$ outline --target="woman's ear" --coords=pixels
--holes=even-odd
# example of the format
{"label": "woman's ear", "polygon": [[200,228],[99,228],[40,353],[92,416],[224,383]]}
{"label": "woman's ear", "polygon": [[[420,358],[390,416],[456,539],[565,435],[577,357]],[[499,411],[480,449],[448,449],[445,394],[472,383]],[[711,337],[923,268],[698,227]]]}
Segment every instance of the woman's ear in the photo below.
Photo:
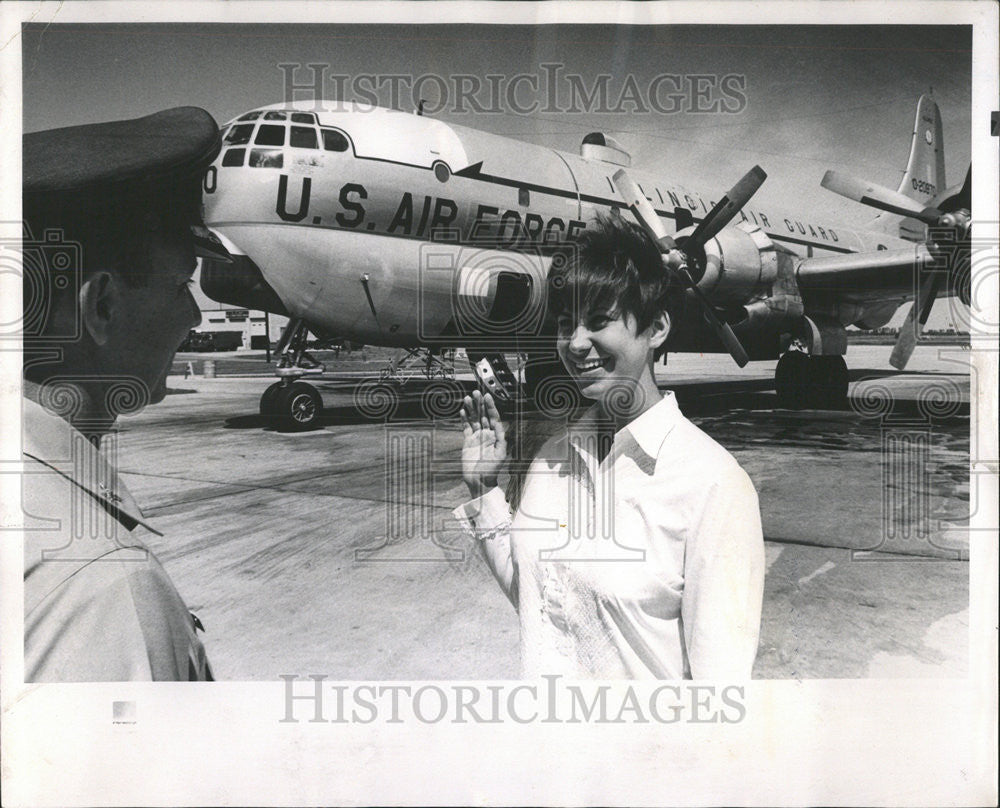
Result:
{"label": "woman's ear", "polygon": [[654,316],[649,328],[649,336],[650,346],[654,351],[664,343],[670,333],[671,323],[669,316],[665,311],[661,311]]}
{"label": "woman's ear", "polygon": [[104,345],[108,341],[117,303],[117,290],[115,278],[108,272],[97,272],[86,279],[78,292],[79,311],[82,326],[97,345]]}

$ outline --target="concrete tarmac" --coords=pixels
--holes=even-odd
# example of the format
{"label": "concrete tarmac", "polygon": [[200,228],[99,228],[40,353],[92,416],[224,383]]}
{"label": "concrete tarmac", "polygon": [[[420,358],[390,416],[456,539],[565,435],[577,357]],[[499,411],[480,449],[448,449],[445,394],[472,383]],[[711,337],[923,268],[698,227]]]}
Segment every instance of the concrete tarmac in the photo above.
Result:
{"label": "concrete tarmac", "polygon": [[[326,410],[319,429],[303,433],[282,432],[257,414],[259,397],[270,377],[216,378],[170,376],[166,401],[120,421],[120,465],[124,479],[152,523],[166,535],[151,544],[206,629],[205,642],[218,679],[273,680],[280,674],[322,674],[341,679],[514,679],[517,674],[517,615],[449,514],[466,497],[457,464],[462,436],[456,419],[427,420],[415,399],[406,399],[388,425],[365,418],[353,406],[350,382],[317,380]],[[968,671],[969,368],[961,348],[920,345],[906,374],[886,370],[890,347],[853,345],[847,360],[852,369],[851,408],[841,411],[779,410],[773,392],[773,361],[739,369],[725,356],[674,355],[657,371],[661,385],[675,390],[686,414],[735,455],[759,488],[768,565],[761,636],[754,676],[762,678],[952,677]],[[402,452],[407,452],[404,475],[394,473]]]}

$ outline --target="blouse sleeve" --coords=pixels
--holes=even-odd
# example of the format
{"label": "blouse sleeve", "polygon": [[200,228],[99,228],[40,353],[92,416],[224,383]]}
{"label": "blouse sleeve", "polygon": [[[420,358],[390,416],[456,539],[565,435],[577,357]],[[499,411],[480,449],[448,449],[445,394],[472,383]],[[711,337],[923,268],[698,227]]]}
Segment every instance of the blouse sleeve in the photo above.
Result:
{"label": "blouse sleeve", "polygon": [[467,534],[480,542],[487,562],[497,581],[516,609],[518,602],[516,567],[511,556],[510,535],[512,519],[510,508],[501,489],[495,487],[485,494],[458,507],[453,512]]}
{"label": "blouse sleeve", "polygon": [[764,580],[764,547],[757,494],[748,476],[737,466],[712,487],[690,536],[684,563],[684,589],[681,608],[684,637],[692,679],[750,678],[758,643]]}

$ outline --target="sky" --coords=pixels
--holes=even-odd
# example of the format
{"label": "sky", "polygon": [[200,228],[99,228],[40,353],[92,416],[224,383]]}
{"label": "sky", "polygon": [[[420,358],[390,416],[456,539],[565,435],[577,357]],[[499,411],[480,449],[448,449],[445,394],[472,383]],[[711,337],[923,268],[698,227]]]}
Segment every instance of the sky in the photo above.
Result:
{"label": "sky", "polygon": [[[574,152],[584,134],[597,130],[611,134],[632,154],[633,166],[706,193],[727,189],[756,162],[770,175],[758,195],[760,205],[860,227],[874,212],[818,187],[828,167],[895,188],[905,167],[917,98],[931,91],[943,114],[947,182],[960,183],[970,156],[971,36],[967,26],[782,26],[248,25],[67,25],[27,26],[23,32],[23,122],[25,131],[139,116],[179,104],[204,107],[221,123],[250,108],[284,100],[286,73],[279,64],[323,64],[325,72],[343,75],[348,87],[362,74],[443,77],[450,103],[438,111],[439,85],[425,79],[423,94],[435,118]],[[638,103],[623,100],[616,111],[568,109],[572,80],[590,92],[601,74],[608,74],[608,107],[614,108],[629,82],[638,89]],[[475,97],[489,112],[454,108],[454,86],[458,75],[480,76],[484,87]],[[534,75],[538,90],[523,82],[513,102],[489,92],[485,76],[493,74],[506,84],[514,74]],[[689,91],[695,81],[712,88],[702,106],[717,102],[731,111],[695,112]],[[651,106],[649,84],[664,74],[680,76],[682,98],[672,104],[666,97],[677,86],[673,78],[660,80],[659,111]],[[409,111],[415,103],[407,79],[401,79],[398,106]],[[378,102],[390,105],[390,82],[383,78]],[[302,84],[312,74],[303,67],[294,77]],[[327,78],[326,95],[336,97],[336,84]],[[722,93],[722,76],[731,76],[730,92]],[[546,108],[554,85],[556,110]],[[530,112],[516,110],[533,102],[540,108]]]}

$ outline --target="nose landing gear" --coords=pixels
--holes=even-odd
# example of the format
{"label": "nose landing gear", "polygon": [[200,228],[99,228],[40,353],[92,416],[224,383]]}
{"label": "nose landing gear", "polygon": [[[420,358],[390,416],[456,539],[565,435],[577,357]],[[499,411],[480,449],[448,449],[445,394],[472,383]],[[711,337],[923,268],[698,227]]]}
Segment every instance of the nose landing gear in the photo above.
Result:
{"label": "nose landing gear", "polygon": [[269,386],[261,396],[259,408],[261,415],[277,420],[283,428],[293,431],[301,431],[314,427],[322,414],[323,406],[322,398],[316,388],[300,379],[307,375],[323,375],[324,366],[309,356],[305,349],[308,336],[308,327],[302,319],[294,319],[289,324],[278,347],[281,358],[275,372],[280,380]]}
{"label": "nose landing gear", "polygon": [[315,426],[322,414],[323,408],[322,398],[316,388],[306,382],[296,381],[289,383],[279,381],[269,386],[261,397],[260,404],[260,412],[263,416],[276,419],[282,427],[291,431],[302,431]]}

